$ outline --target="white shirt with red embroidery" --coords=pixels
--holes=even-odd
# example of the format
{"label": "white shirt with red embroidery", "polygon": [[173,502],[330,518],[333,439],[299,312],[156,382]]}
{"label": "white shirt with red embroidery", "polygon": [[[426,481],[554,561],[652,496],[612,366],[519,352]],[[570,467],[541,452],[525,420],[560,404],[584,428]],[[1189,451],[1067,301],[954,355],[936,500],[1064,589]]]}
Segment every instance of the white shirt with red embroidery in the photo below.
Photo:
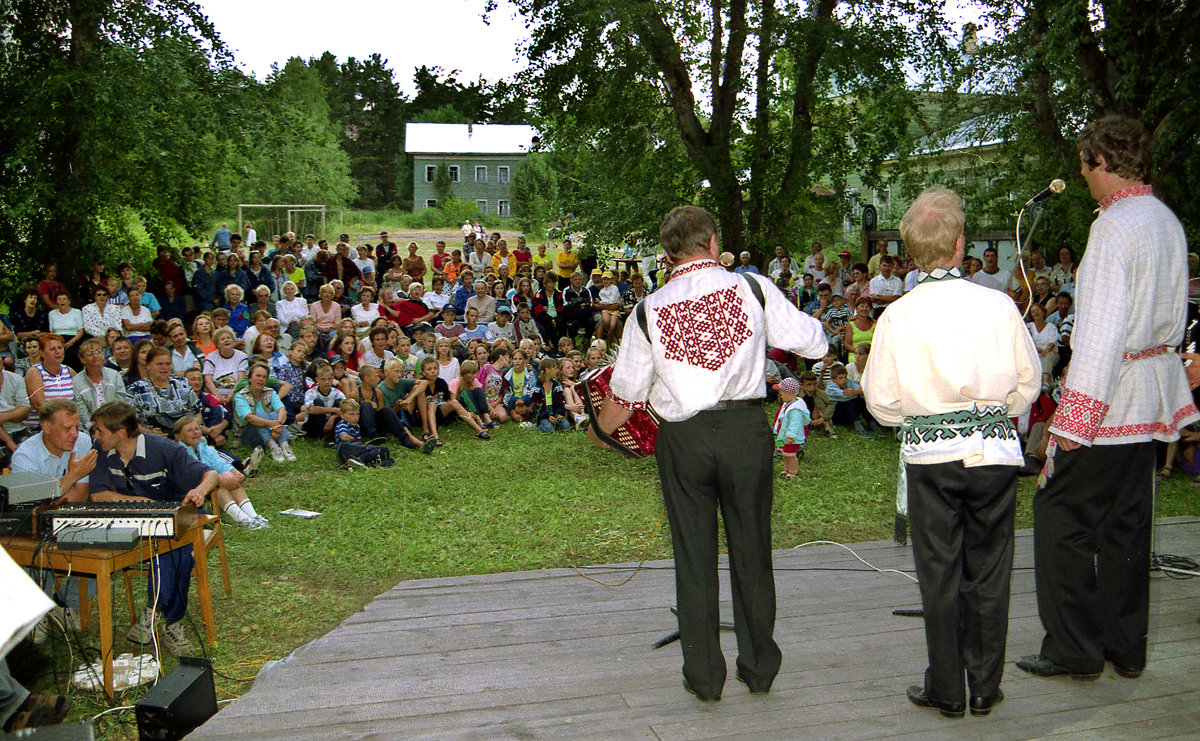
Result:
{"label": "white shirt with red embroidery", "polygon": [[[649,342],[636,319],[627,320],[611,380],[609,399],[628,409],[643,409],[648,401],[659,416],[668,421],[682,421],[722,401],[758,399],[765,395],[764,359],[767,344],[811,358],[820,358],[828,348],[821,323],[798,310],[769,280],[759,275],[730,273],[709,258],[685,263],[674,271],[668,283],[644,299]],[[757,280],[765,297],[765,308],[760,306],[747,280]]]}
{"label": "white shirt with red embroidery", "polygon": [[1143,185],[1119,191],[1100,202],[1101,212],[1091,227],[1088,246],[1077,272],[1075,325],[1071,338],[1072,356],[1051,432],[1087,445],[1111,445],[1179,439],[1179,428],[1200,418],[1191,395],[1180,358],[1172,350],[1183,341],[1188,273],[1185,236],[1177,217]]}

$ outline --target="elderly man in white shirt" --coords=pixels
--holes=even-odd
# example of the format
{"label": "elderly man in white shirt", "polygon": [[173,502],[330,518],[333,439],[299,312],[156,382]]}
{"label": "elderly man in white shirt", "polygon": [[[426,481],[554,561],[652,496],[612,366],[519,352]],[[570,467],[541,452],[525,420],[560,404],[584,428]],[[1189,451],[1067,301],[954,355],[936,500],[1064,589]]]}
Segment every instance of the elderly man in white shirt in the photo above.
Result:
{"label": "elderly man in white shirt", "polygon": [[962,279],[958,269],[964,252],[962,199],[950,190],[925,190],[911,205],[900,224],[903,242],[923,270],[917,286],[887,309],[875,327],[871,356],[862,379],[868,409],[881,424],[901,427],[915,563],[923,602],[929,664],[923,684],[908,687],[907,698],[918,706],[934,709],[949,717],[963,717],[968,704],[973,715],[983,715],[1004,698],[1000,688],[1006,643],[1017,475],[1023,460],[1020,440],[1009,418],[1018,416],[1030,407],[1040,391],[1040,366],[1034,345],[1011,298]]}
{"label": "elderly man in white shirt", "polygon": [[728,273],[717,261],[719,250],[714,219],[700,207],[684,206],[671,210],[660,229],[660,239],[674,268],[669,282],[643,300],[626,325],[608,396],[588,434],[599,444],[596,430],[609,434],[650,403],[661,418],[655,450],[674,545],[678,615],[685,689],[707,702],[720,699],[727,674],[718,634],[717,508],[727,514],[726,522],[731,568],[730,576],[739,649],[737,677],[755,694],[767,694],[779,669],[782,654],[773,638],[775,599],[770,543],[773,438],[761,405],[765,391],[764,359],[767,344],[812,358],[823,356],[827,346],[821,323],[797,310],[764,276]]}

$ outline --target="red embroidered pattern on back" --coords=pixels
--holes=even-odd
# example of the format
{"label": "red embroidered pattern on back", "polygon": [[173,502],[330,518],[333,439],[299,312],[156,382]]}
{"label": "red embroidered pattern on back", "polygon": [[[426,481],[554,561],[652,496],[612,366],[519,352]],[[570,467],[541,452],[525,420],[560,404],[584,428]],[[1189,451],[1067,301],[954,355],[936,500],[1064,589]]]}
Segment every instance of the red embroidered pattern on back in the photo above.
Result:
{"label": "red embroidered pattern on back", "polygon": [[742,299],[736,286],[691,300],[686,300],[656,309],[656,323],[661,335],[665,358],[714,371],[719,370],[724,364],[753,333],[749,328],[749,319],[742,306]]}

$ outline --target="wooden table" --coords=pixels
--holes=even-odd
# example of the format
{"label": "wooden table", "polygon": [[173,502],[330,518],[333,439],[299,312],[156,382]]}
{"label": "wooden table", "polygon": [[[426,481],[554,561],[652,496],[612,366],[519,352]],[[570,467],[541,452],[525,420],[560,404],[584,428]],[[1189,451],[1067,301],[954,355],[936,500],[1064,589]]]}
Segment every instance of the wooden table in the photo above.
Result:
{"label": "wooden table", "polygon": [[[216,638],[203,527],[219,519],[214,515],[200,515],[193,526],[175,538],[157,538],[126,551],[90,548],[70,551],[62,551],[54,544],[39,545],[38,539],[25,536],[6,537],[1,541],[5,549],[17,564],[26,567],[34,566],[83,577],[96,577],[100,628],[100,643],[105,694],[111,698],[113,694],[113,660],[112,591],[113,575],[127,568],[137,566],[153,558],[188,545],[193,545],[195,566],[193,571],[209,644],[215,644]],[[85,589],[81,588],[80,615],[91,613]],[[137,614],[133,613],[130,620],[136,622]]]}

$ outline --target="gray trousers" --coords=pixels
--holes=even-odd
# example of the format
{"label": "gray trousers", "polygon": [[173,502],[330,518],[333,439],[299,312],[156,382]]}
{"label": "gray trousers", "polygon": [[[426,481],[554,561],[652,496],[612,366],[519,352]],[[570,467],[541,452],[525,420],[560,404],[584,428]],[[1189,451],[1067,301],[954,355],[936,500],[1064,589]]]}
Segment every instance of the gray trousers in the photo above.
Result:
{"label": "gray trousers", "polygon": [[0,657],[0,726],[7,722],[10,717],[21,707],[30,693],[13,678],[4,659]]}

